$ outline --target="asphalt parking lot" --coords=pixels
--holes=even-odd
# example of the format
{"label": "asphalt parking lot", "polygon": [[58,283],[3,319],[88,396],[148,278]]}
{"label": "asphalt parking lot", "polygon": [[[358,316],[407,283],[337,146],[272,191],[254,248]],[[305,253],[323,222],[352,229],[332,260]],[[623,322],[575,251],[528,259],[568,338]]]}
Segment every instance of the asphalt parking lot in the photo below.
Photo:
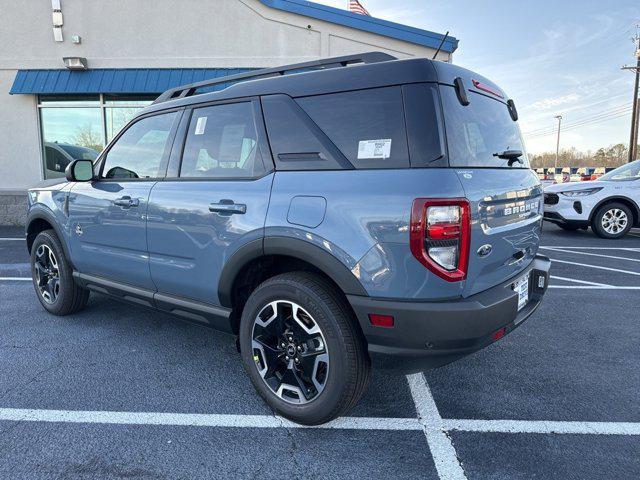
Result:
{"label": "asphalt parking lot", "polygon": [[301,428],[273,415],[257,396],[243,371],[234,343],[225,335],[175,320],[168,316],[94,295],[84,313],[64,318],[51,317],[40,307],[28,277],[28,260],[21,229],[0,229],[0,478],[267,478],[440,478],[465,479],[564,478],[569,479],[640,478],[640,315],[640,230],[619,241],[603,241],[589,232],[567,232],[545,224],[541,251],[552,258],[552,283],[544,303],[532,318],[505,338],[481,352],[437,370],[406,377],[375,373],[368,391],[349,418],[343,418],[321,428]]}

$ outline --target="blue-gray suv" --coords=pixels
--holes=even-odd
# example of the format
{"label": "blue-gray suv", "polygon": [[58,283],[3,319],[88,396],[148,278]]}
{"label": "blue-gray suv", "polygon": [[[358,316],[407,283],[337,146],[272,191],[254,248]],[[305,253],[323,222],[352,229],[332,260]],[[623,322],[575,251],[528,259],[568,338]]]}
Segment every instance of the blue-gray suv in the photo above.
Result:
{"label": "blue-gray suv", "polygon": [[515,105],[500,88],[486,78],[451,64],[423,59],[400,60],[375,52],[251,72],[171,89],[145,108],[114,138],[95,161],[77,159],[66,168],[66,181],[50,182],[30,190],[27,235],[35,290],[43,308],[55,315],[74,314],[85,307],[91,291],[170,313],[235,335],[244,366],[257,391],[278,414],[304,424],[321,424],[343,414],[356,403],[367,386],[372,364],[408,373],[437,367],[479,350],[513,330],[538,308],[548,284],[549,259],[538,254],[543,208],[541,184],[529,167],[519,131]]}

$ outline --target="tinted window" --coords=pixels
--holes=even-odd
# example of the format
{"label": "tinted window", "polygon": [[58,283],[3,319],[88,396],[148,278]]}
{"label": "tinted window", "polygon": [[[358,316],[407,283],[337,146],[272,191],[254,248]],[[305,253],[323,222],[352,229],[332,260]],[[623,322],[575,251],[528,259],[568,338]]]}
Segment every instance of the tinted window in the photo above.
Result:
{"label": "tinted window", "polygon": [[163,161],[166,157],[171,130],[178,112],[168,113],[144,118],[130,126],[117,140],[108,152],[104,163],[103,172],[103,178],[156,178],[162,176]]}
{"label": "tinted window", "polygon": [[410,157],[412,167],[448,167],[445,154],[444,131],[441,118],[440,101],[436,84],[419,83],[402,86]]}
{"label": "tinted window", "polygon": [[405,129],[402,95],[400,87],[381,88],[315,96],[295,99],[299,104],[352,164],[358,168],[396,168],[409,166],[409,159]]}
{"label": "tinted window", "polygon": [[514,163],[513,168],[517,167],[528,168],[528,162],[517,123],[512,120],[507,105],[499,101],[474,92],[468,92],[470,104],[466,106],[461,105],[457,97],[454,87],[446,86],[441,86],[441,92],[443,104],[450,166],[459,167],[508,167],[508,159],[501,159],[493,155],[506,150],[519,150],[524,153],[520,158],[525,164]]}
{"label": "tinted window", "polygon": [[273,95],[263,97],[262,103],[270,144],[279,170],[319,170],[352,169],[353,167],[323,132],[291,98],[285,95]]}
{"label": "tinted window", "polygon": [[252,178],[260,175],[265,171],[260,154],[252,104],[248,102],[220,105],[197,109],[193,111],[185,146],[180,175],[182,177],[235,178]]}
{"label": "tinted window", "polygon": [[46,146],[45,149],[45,156],[46,162],[45,162],[47,170],[59,172],[64,172],[65,168],[70,162],[68,158],[64,156],[61,152],[54,148]]}

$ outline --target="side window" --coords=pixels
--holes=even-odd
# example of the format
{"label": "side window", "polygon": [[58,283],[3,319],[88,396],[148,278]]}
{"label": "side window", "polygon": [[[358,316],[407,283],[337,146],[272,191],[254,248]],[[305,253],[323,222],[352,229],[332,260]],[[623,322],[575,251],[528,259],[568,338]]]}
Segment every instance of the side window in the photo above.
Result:
{"label": "side window", "polygon": [[109,179],[144,178],[156,178],[162,175],[163,161],[166,157],[172,127],[178,113],[172,112],[164,114],[143,118],[129,127],[118,139],[107,153],[104,163],[102,176]]}
{"label": "side window", "polygon": [[270,144],[279,170],[324,170],[353,169],[353,165],[346,160],[342,154],[315,123],[308,116],[299,105],[286,95],[270,95],[262,98],[262,103]]}
{"label": "side window", "polygon": [[412,167],[448,167],[445,151],[444,131],[441,110],[441,104],[437,84],[419,83],[402,86],[410,158]]}
{"label": "side window", "polygon": [[381,88],[297,98],[296,101],[356,168],[396,168],[409,167],[409,159],[401,87],[386,87]]}
{"label": "side window", "polygon": [[63,172],[69,163],[69,161],[63,154],[53,147],[45,146],[45,152],[46,168],[52,171]]}
{"label": "side window", "polygon": [[180,177],[193,178],[201,177],[212,178],[252,178],[261,175],[265,170],[260,153],[252,103],[248,102],[227,104],[195,109],[192,115],[184,149]]}

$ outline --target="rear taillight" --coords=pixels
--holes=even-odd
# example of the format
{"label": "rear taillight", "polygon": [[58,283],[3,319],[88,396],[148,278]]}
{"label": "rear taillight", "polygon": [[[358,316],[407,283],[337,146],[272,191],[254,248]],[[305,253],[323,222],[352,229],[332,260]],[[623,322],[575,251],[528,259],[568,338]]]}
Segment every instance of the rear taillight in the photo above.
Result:
{"label": "rear taillight", "polygon": [[470,233],[470,211],[469,202],[465,199],[432,199],[420,198],[414,200],[412,208],[410,232],[410,249],[415,258],[431,271],[440,277],[448,281],[460,281],[466,278],[469,255]]}

